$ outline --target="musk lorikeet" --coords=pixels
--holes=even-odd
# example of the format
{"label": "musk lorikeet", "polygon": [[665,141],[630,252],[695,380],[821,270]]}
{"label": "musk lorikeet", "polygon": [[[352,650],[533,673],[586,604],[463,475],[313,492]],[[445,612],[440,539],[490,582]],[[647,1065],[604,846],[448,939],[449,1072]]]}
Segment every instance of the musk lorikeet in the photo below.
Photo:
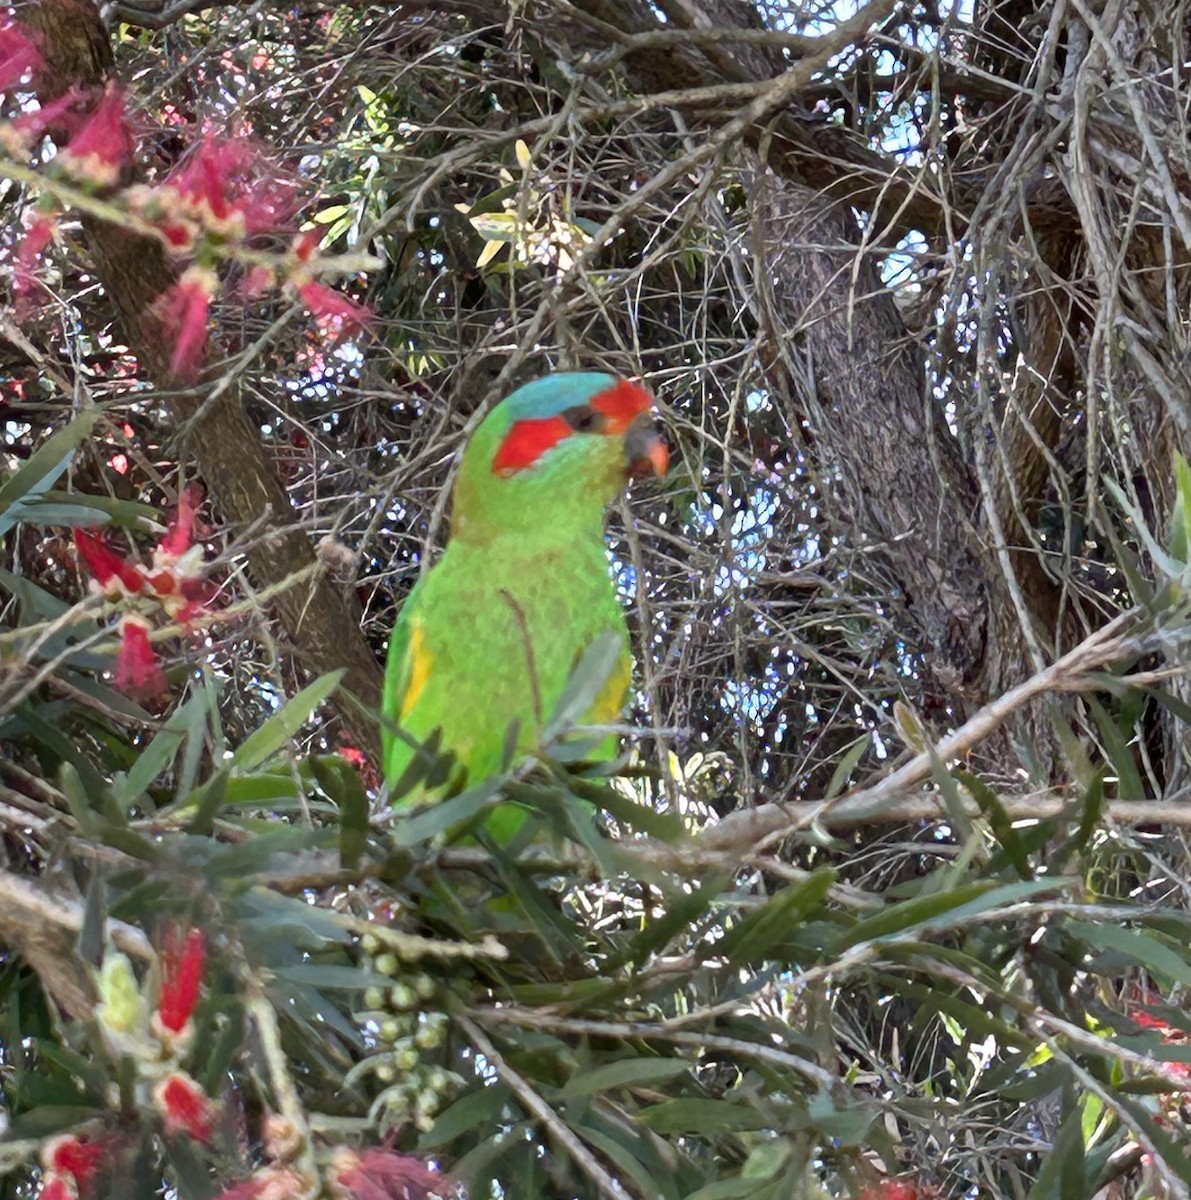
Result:
{"label": "musk lorikeet", "polygon": [[[518,388],[492,410],[475,431],[464,452],[454,486],[450,535],[442,558],[417,582],[401,611],[390,640],[383,700],[384,777],[391,786],[401,779],[418,751],[390,728],[394,724],[416,744],[439,735],[438,750],[452,754],[455,764],[449,779],[433,790],[473,786],[502,769],[512,722],[517,722],[516,753],[533,752],[583,652],[605,633],[621,642],[618,661],[583,722],[606,725],[622,713],[630,684],[631,662],[627,624],[608,570],[603,534],[605,509],[634,475],[665,473],[669,456],[651,418],[652,396],[641,386],[606,374],[574,372],[549,375]],[[427,783],[397,801],[406,805],[432,798]],[[611,738],[591,757],[607,759],[616,751]]]}

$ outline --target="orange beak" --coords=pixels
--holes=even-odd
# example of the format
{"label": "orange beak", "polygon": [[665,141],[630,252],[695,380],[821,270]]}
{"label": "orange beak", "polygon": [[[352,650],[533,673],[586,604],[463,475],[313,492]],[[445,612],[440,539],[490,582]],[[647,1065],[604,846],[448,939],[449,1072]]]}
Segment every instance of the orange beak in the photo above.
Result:
{"label": "orange beak", "polygon": [[652,475],[661,477],[666,474],[669,462],[668,448],[648,412],[643,412],[630,423],[625,434],[624,443],[629,475],[633,478],[643,478]]}

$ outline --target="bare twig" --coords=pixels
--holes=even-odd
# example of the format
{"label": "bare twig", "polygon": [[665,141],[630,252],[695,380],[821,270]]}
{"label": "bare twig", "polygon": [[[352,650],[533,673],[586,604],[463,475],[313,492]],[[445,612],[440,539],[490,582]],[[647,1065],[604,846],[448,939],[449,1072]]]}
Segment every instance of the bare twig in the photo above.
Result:
{"label": "bare twig", "polygon": [[550,1106],[517,1071],[513,1069],[478,1026],[466,1016],[457,1016],[455,1020],[468,1037],[530,1114],[542,1123],[550,1136],[573,1157],[577,1165],[607,1200],[620,1200],[634,1193],[627,1185],[610,1174],[581,1140]]}

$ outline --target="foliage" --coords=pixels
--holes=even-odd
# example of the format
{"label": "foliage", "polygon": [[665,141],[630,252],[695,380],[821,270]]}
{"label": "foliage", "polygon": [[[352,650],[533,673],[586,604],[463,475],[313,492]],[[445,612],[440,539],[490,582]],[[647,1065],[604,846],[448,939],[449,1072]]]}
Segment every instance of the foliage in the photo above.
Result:
{"label": "foliage", "polygon": [[[197,8],[164,21],[118,4],[110,37],[122,90],[98,88],[8,157],[3,238],[24,272],[4,325],[0,725],[0,1194],[428,1196],[822,1197],[1188,1195],[1191,1177],[1180,1104],[1191,1056],[1181,999],[1191,982],[1184,827],[1189,473],[1169,373],[1179,358],[1184,267],[1153,209],[1162,184],[1122,184],[1120,99],[1095,78],[1099,25],[1068,14],[1058,55],[1046,4],[1021,22],[1030,55],[1005,36],[1003,6],[886,5],[837,46],[840,17],[809,5],[712,8],[718,41],[667,5],[607,13],[445,5],[329,9]],[[309,569],[356,593],[373,650],[443,528],[450,461],[486,405],[542,363],[641,372],[662,398],[677,469],[616,516],[608,556],[635,622],[640,684],[623,759],[605,771],[583,766],[562,711],[540,758],[426,811],[394,815],[376,781],[342,672],[308,674],[299,630],[278,628],[269,605],[302,580],[254,575],[245,560],[295,524],[320,548]],[[190,484],[210,410],[232,389],[294,509],[233,522],[234,470]],[[119,321],[121,284],[94,245],[98,222],[157,240],[175,273],[157,365]],[[1169,99],[1139,45],[1181,64],[1168,31],[1147,40],[1140,7],[1109,42],[1158,121]],[[820,340],[826,327],[855,359],[893,312],[896,338],[853,379]],[[115,175],[63,175],[58,154],[102,105],[106,125],[76,144]],[[483,819],[505,801],[535,814],[512,846],[491,844]],[[855,186],[876,159],[897,213],[824,173],[843,161]],[[816,53],[822,64],[781,103],[739,119]],[[932,560],[955,530],[975,529],[986,558]],[[847,404],[875,393],[858,471]],[[918,470],[887,481],[884,426]],[[1069,184],[1078,223],[1051,193],[1025,195],[1032,179]],[[109,121],[118,95],[141,107],[135,136]],[[8,124],[40,109],[9,80]],[[1130,226],[1114,256],[1097,205]],[[1087,170],[1055,157],[1071,136]],[[314,276],[346,272],[342,293]]]}

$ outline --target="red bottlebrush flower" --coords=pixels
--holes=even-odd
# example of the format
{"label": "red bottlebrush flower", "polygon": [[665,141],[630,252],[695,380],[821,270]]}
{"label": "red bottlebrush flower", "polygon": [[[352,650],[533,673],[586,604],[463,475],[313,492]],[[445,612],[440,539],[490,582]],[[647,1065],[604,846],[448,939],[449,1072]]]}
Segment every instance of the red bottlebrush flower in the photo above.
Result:
{"label": "red bottlebrush flower", "polygon": [[78,1200],[77,1190],[73,1184],[68,1178],[58,1175],[51,1175],[43,1183],[36,1200]]}
{"label": "red bottlebrush flower", "polygon": [[13,288],[14,308],[18,323],[27,320],[31,314],[33,296],[42,288],[36,272],[42,254],[55,236],[57,222],[54,216],[34,211],[26,224],[24,234],[17,248]]}
{"label": "red bottlebrush flower", "polygon": [[198,999],[205,962],[205,939],[202,930],[193,927],[184,933],[177,925],[170,925],[165,930],[159,955],[161,966],[161,983],[157,1016],[161,1025],[172,1034],[179,1034],[189,1022]]}
{"label": "red bottlebrush flower", "polygon": [[85,529],[75,529],[74,536],[76,549],[102,592],[110,598],[115,599],[140,593],[146,581],[144,574],[136,565],[127,561],[110,548],[102,537]]}
{"label": "red bottlebrush flower", "polygon": [[208,135],[180,165],[156,194],[158,201],[168,214],[182,217],[183,226],[190,220],[218,236],[240,240],[275,229],[292,215],[295,207],[295,188],[268,159],[262,150],[250,141],[226,139]]}
{"label": "red bottlebrush flower", "polygon": [[149,639],[150,625],[140,617],[130,614],[123,617],[120,624],[121,640],[116,662],[114,684],[117,689],[132,697],[150,700],[160,697],[168,691],[168,684]]}
{"label": "red bottlebrush flower", "polygon": [[372,319],[372,311],[319,282],[310,280],[298,284],[295,289],[302,302],[315,318],[323,332],[336,337],[364,330]]}
{"label": "red bottlebrush flower", "polygon": [[44,66],[42,55],[29,35],[22,30],[7,13],[0,16],[0,91],[15,90],[27,77]]}
{"label": "red bottlebrush flower", "polygon": [[261,264],[252,266],[246,273],[240,285],[240,296],[244,302],[251,302],[259,298],[275,285],[276,279],[276,273],[272,268]]}
{"label": "red bottlebrush flower", "polygon": [[186,381],[193,378],[200,363],[207,340],[207,322],[211,301],[218,288],[218,280],[214,273],[204,268],[191,266],[180,278],[174,286],[157,301],[155,308],[166,336],[174,345],[170,366],[171,375],[178,381]]}
{"label": "red bottlebrush flower", "polygon": [[108,1153],[108,1147],[102,1142],[84,1142],[69,1134],[64,1138],[53,1139],[43,1148],[43,1157],[48,1169],[72,1176],[77,1184],[84,1185],[95,1179]]}
{"label": "red bottlebrush flower", "polygon": [[321,244],[321,234],[317,229],[301,232],[294,240],[291,248],[294,255],[300,263],[307,264],[314,258]]}
{"label": "red bottlebrush flower", "polygon": [[446,1196],[450,1184],[443,1175],[430,1169],[417,1158],[384,1149],[356,1151],[341,1149],[333,1157],[329,1180],[336,1194],[352,1200],[427,1200],[434,1196]]}
{"label": "red bottlebrush flower", "polygon": [[924,1187],[911,1180],[895,1179],[884,1179],[875,1185],[867,1188],[861,1194],[858,1200],[933,1200],[939,1195],[934,1188]]}
{"label": "red bottlebrush flower", "polygon": [[69,136],[77,130],[80,118],[76,109],[82,93],[73,88],[57,99],[43,104],[37,109],[25,112],[0,125],[0,145],[15,157],[21,158],[52,129],[63,132]]}
{"label": "red bottlebrush flower", "polygon": [[233,1185],[218,1196],[215,1200],[290,1200],[294,1197],[309,1193],[311,1181],[289,1167],[269,1166],[257,1172],[252,1178]]}
{"label": "red bottlebrush flower", "polygon": [[179,559],[193,546],[196,515],[204,502],[205,494],[202,486],[196,483],[190,483],[180,493],[176,510],[165,536],[158,545],[158,555]]}
{"label": "red bottlebrush flower", "polygon": [[196,1081],[185,1073],[176,1071],[170,1074],[156,1086],[153,1092],[154,1101],[163,1118],[167,1134],[182,1134],[207,1145],[210,1141],[213,1132],[214,1110],[210,1100]]}
{"label": "red bottlebrush flower", "polygon": [[[90,1196],[104,1164],[110,1158],[114,1140],[111,1136],[95,1141],[84,1141],[73,1135],[68,1134],[49,1139],[41,1148],[41,1159],[49,1179],[60,1180],[66,1187],[65,1194],[73,1198]],[[43,1190],[42,1195],[54,1194]]]}
{"label": "red bottlebrush flower", "polygon": [[78,130],[70,140],[60,157],[64,167],[76,178],[103,187],[117,183],[122,168],[130,161],[133,150],[133,139],[125,118],[123,92],[111,85],[102,94],[91,110],[83,119]]}

